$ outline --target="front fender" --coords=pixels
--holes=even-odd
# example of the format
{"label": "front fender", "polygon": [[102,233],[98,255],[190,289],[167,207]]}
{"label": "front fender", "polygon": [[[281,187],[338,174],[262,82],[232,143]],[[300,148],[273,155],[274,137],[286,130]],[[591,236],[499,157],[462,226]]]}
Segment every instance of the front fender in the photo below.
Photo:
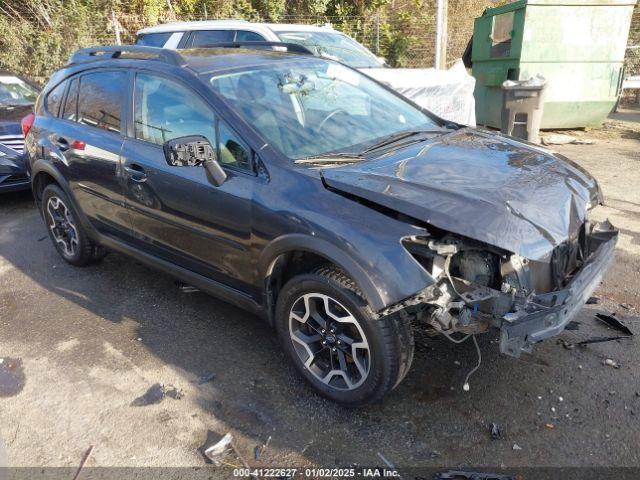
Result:
{"label": "front fender", "polygon": [[263,250],[258,261],[259,271],[263,279],[268,276],[275,261],[283,254],[295,251],[301,251],[313,253],[325,258],[339,267],[356,282],[371,307],[375,311],[379,311],[409,297],[433,282],[431,278],[401,245],[398,238],[398,250],[394,252],[385,251],[386,262],[371,262],[371,255],[367,256],[365,252],[358,258],[346,253],[344,249],[326,240],[308,234],[286,234],[271,241]]}

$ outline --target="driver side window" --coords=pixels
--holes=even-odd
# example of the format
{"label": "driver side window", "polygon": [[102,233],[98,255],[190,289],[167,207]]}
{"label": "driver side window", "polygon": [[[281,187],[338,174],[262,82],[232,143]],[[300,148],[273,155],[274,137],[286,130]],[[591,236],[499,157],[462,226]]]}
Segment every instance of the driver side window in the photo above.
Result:
{"label": "driver side window", "polygon": [[218,135],[216,135],[216,119],[209,106],[193,92],[184,86],[162,77],[143,73],[136,74],[134,99],[134,124],[135,138],[160,145],[175,138],[197,135],[204,136],[212,146],[216,146],[218,160],[221,165],[234,167],[244,170],[252,170],[252,152],[238,136],[222,122],[218,121]]}
{"label": "driver side window", "polygon": [[207,138],[211,144],[215,146],[215,119],[213,113],[207,104],[187,88],[165,78],[139,72],[136,76],[134,100],[134,112],[135,138],[162,145],[167,141],[180,137],[194,135],[201,135]]}

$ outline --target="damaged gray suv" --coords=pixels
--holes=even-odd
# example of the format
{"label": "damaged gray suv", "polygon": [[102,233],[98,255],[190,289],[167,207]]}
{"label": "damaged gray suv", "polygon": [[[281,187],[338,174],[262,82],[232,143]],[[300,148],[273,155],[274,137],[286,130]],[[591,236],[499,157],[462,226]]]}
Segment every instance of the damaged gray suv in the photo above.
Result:
{"label": "damaged gray suv", "polygon": [[53,245],[66,261],[79,267],[100,260],[109,249],[125,254],[265,318],[276,329],[282,348],[305,379],[318,391],[333,400],[351,405],[374,401],[398,385],[410,368],[414,349],[414,329],[435,331],[457,342],[494,329],[500,331],[500,352],[516,357],[539,341],[561,332],[596,287],[613,256],[617,233],[609,223],[591,223],[588,212],[603,201],[596,181],[580,167],[544,149],[490,132],[445,122],[359,72],[333,61],[299,53],[268,50],[269,45],[233,45],[177,52],[146,47],[100,47],[77,52],[63,69],[55,73],[38,99],[35,117],[24,121],[32,187]]}

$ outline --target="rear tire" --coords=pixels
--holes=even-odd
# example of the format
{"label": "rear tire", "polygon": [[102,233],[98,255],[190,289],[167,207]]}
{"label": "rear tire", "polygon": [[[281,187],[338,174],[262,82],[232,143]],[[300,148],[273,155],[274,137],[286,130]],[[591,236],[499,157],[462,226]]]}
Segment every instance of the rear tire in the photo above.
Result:
{"label": "rear tire", "polygon": [[332,265],[323,266],[308,274],[298,275],[287,282],[279,294],[276,307],[276,327],[281,344],[300,373],[319,393],[332,400],[343,404],[356,405],[377,401],[399,384],[409,370],[413,358],[414,342],[409,317],[401,312],[377,319],[356,285],[344,272]]}
{"label": "rear tire", "polygon": [[42,195],[41,209],[48,233],[57,251],[64,260],[73,266],[85,266],[99,261],[105,256],[106,252],[90,240],[79,220],[75,209],[68,197],[60,187],[54,184],[49,184],[44,189]]}

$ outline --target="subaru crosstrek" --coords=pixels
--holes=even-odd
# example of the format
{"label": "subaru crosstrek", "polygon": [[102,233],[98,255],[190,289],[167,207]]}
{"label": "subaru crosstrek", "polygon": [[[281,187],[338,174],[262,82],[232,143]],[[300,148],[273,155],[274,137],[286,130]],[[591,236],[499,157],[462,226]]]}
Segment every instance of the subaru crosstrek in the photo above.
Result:
{"label": "subaru crosstrek", "polygon": [[516,357],[539,341],[561,332],[598,284],[613,255],[617,232],[610,224],[589,221],[589,211],[603,201],[597,182],[579,166],[545,149],[490,132],[443,121],[366,76],[338,62],[309,55],[263,50],[254,45],[249,48],[194,49],[179,52],[148,47],[102,47],[78,51],[64,68],[54,74],[37,101],[35,118],[28,121],[26,141],[33,191],[54,246],[66,261],[79,267],[99,260],[109,250],[124,253],[265,318],[274,326],[282,346],[304,378],[321,393],[338,402],[354,404],[376,400],[399,384],[410,368],[414,350],[413,329],[430,329],[457,343],[493,329],[500,330],[500,351]]}

